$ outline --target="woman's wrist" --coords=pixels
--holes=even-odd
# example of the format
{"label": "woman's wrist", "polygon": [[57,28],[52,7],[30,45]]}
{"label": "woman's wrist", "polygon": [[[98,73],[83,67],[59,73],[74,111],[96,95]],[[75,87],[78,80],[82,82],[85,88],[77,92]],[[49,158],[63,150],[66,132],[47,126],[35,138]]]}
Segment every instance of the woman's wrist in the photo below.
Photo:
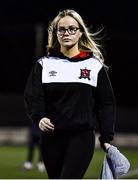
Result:
{"label": "woman's wrist", "polygon": [[108,149],[111,145],[108,143],[104,143],[105,148]]}
{"label": "woman's wrist", "polygon": [[109,147],[110,149],[111,144],[107,143],[103,143],[104,149],[107,153],[108,151]]}

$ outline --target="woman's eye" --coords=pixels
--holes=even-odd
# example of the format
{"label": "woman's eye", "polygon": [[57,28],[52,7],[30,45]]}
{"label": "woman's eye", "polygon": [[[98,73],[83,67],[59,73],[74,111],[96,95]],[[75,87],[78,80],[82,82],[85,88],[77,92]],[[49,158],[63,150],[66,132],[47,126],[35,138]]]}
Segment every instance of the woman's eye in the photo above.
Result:
{"label": "woman's eye", "polygon": [[73,31],[77,28],[73,27],[69,27],[70,32],[71,31]]}

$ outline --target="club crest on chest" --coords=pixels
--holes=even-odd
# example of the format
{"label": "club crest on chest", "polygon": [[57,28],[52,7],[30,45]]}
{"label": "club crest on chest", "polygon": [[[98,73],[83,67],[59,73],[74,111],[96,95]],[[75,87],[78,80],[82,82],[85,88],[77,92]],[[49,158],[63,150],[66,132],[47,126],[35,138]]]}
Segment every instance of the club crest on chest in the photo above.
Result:
{"label": "club crest on chest", "polygon": [[79,79],[83,79],[82,78],[90,80],[90,71],[92,71],[87,69],[87,68],[83,69],[80,69],[80,75]]}

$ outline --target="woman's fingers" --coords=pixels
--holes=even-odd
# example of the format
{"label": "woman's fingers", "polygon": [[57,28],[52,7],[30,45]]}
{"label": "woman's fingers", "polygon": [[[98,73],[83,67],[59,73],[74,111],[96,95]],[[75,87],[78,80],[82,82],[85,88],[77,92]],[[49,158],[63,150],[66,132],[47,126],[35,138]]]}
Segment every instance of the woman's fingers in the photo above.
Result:
{"label": "woman's fingers", "polygon": [[54,130],[54,126],[52,126],[48,123],[44,122],[42,122],[42,126],[45,128],[49,129]]}
{"label": "woman's fingers", "polygon": [[43,124],[42,121],[39,125],[40,129],[43,131],[48,131],[52,130],[53,132],[54,128],[53,128],[47,124]]}
{"label": "woman's fingers", "polygon": [[54,130],[54,126],[50,121],[50,119],[46,118],[42,118],[39,123],[39,128],[43,131],[53,131]]}
{"label": "woman's fingers", "polygon": [[54,126],[50,121],[49,119],[43,119],[42,123],[43,123],[44,126],[49,126],[47,127],[51,128],[49,127],[54,128]]}

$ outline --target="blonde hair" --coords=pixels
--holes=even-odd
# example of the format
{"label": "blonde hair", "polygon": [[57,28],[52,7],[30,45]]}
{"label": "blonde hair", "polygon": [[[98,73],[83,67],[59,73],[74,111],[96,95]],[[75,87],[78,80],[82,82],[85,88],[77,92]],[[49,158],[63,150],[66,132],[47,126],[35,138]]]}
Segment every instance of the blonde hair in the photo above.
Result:
{"label": "blonde hair", "polygon": [[94,38],[100,31],[95,33],[91,33],[86,26],[83,19],[82,18],[77,12],[71,9],[67,9],[65,10],[59,12],[59,13],[49,25],[48,30],[48,49],[51,48],[58,50],[59,50],[60,46],[60,45],[57,39],[56,31],[58,23],[60,20],[62,18],[66,16],[70,16],[75,19],[78,23],[83,34],[79,40],[79,49],[87,50],[94,53],[92,54],[102,62],[104,62],[104,58],[102,54],[102,53],[99,48],[100,44],[99,46],[95,41]]}

